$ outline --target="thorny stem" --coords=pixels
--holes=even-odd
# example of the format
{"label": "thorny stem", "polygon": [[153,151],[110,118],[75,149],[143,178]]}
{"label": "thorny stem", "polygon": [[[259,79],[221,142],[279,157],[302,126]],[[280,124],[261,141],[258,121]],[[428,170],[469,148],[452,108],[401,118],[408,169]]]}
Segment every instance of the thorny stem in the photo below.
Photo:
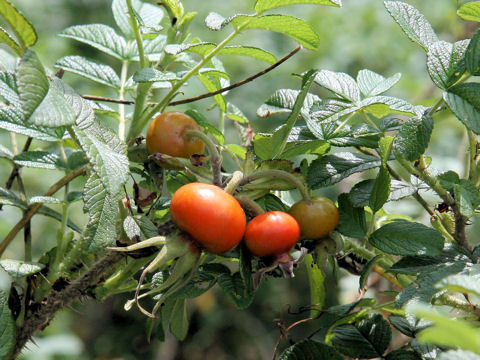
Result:
{"label": "thorny stem", "polygon": [[[36,214],[43,204],[44,203],[36,203],[29,206],[21,219],[7,235],[4,239],[0,244],[0,256],[2,255],[8,246],[22,228],[27,225],[31,218]],[[73,171],[66,175],[50,187],[43,196],[51,196],[57,192],[57,191],[77,177],[84,174],[90,165],[87,164]]]}
{"label": "thorny stem", "polygon": [[221,173],[222,157],[219,152],[216,146],[210,138],[206,134],[198,130],[190,129],[185,131],[185,135],[198,138],[204,142],[208,150],[212,167],[213,177],[213,184],[218,186],[222,186],[222,177]]}
{"label": "thorny stem", "polygon": [[58,311],[64,308],[80,297],[85,295],[86,290],[90,287],[96,285],[102,277],[103,273],[112,268],[112,266],[124,257],[118,253],[109,253],[92,266],[86,273],[74,281],[62,291],[52,291],[48,298],[40,304],[39,308],[30,316],[26,319],[24,325],[18,329],[14,353],[12,358],[17,357],[27,342],[37,330],[41,329],[48,325]]}
{"label": "thorny stem", "polygon": [[410,173],[426,183],[437,193],[448,206],[450,206],[454,214],[455,222],[455,230],[454,237],[458,244],[471,252],[472,248],[466,237],[465,224],[465,219],[455,201],[448,191],[441,185],[438,179],[430,174],[427,169],[423,156],[419,157],[418,166],[414,167],[405,159],[397,155],[397,161]]}

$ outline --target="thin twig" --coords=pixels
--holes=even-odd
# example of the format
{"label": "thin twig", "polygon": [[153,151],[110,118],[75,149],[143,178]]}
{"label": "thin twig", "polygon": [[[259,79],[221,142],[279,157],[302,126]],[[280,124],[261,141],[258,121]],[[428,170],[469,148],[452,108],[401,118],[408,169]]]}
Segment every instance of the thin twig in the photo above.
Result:
{"label": "thin twig", "polygon": [[[38,211],[42,207],[43,203],[34,203],[28,207],[20,221],[15,225],[13,229],[9,232],[0,245],[0,257],[11,242],[22,228],[27,225],[29,221]],[[77,177],[84,174],[89,166],[88,164],[87,164],[71,172],[62,178],[50,187],[44,195],[45,196],[51,196],[57,192],[57,191]]]}
{"label": "thin twig", "polygon": [[96,263],[83,275],[74,281],[62,291],[53,291],[47,299],[40,306],[37,310],[26,319],[23,327],[18,330],[15,348],[13,358],[19,355],[24,346],[36,331],[48,325],[58,311],[66,307],[79,297],[83,296],[88,288],[98,283],[104,273],[123,258],[123,255],[115,252],[111,252]]}
{"label": "thin twig", "polygon": [[[20,170],[21,166],[16,164],[15,164],[7,180],[6,185],[6,189],[8,190],[12,187],[14,179],[20,174]],[[28,137],[26,141],[22,150],[22,152],[24,152],[28,151],[33,139],[32,137]],[[0,210],[2,209],[3,205],[4,204],[0,204]]]}
{"label": "thin twig", "polygon": [[[298,47],[269,67],[241,81],[220,89],[193,97],[168,103],[168,106],[174,106],[188,103],[193,102],[214,96],[233,89],[243,85],[254,80],[259,77],[269,72],[277,67],[301,50],[303,48],[299,45]],[[117,103],[119,104],[132,105],[136,103],[132,100],[123,100],[114,98],[91,95],[82,95],[83,98],[88,100],[108,102]],[[148,106],[154,106],[160,103],[157,102],[149,102]]]}

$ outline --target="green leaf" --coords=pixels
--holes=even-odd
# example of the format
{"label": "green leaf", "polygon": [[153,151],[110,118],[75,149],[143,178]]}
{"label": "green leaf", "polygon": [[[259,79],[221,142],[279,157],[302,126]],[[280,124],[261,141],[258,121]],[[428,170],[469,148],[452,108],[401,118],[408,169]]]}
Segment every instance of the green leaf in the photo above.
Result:
{"label": "green leaf", "polygon": [[313,161],[310,165],[307,180],[310,188],[314,189],[327,186],[334,184],[355,173],[381,166],[381,160],[375,156],[345,152],[340,152],[333,155],[327,155],[319,159]]}
{"label": "green leaf", "polygon": [[[149,61],[155,62],[160,61],[164,53],[164,49],[166,44],[167,37],[161,34],[150,40],[147,39],[143,40],[144,52],[145,56],[147,57]],[[131,60],[138,61],[140,60],[137,46],[132,46],[134,47],[129,47],[128,55]]]}
{"label": "green leaf", "polygon": [[310,293],[310,303],[313,307],[310,312],[311,317],[315,317],[321,314],[320,309],[324,308],[326,295],[325,282],[325,275],[318,265],[314,263],[313,258],[311,254],[307,254],[304,259],[307,273],[308,277]]}
{"label": "green leaf", "polygon": [[391,180],[389,172],[386,166],[382,166],[378,174],[373,187],[369,201],[369,205],[374,213],[380,210],[387,201],[390,193],[390,184]]}
{"label": "green leaf", "polygon": [[62,139],[65,132],[63,128],[55,128],[51,129],[31,124],[26,124],[24,120],[24,115],[21,109],[15,109],[8,107],[0,107],[0,128],[17,133],[29,136],[35,139],[47,141],[58,141]]}
{"label": "green leaf", "polygon": [[109,55],[121,60],[129,60],[126,40],[121,36],[117,34],[113,28],[103,24],[89,24],[85,25],[78,25],[69,27],[62,31],[59,35],[63,37],[70,38],[89,45]]}
{"label": "green leaf", "polygon": [[24,52],[24,51],[16,41],[4,28],[0,27],[0,43],[2,42],[9,46],[18,56],[23,56]]}
{"label": "green leaf", "polygon": [[129,162],[126,153],[126,145],[118,139],[117,135],[111,131],[95,123],[84,130],[74,127],[73,129],[82,148],[85,152],[90,160],[94,169],[110,194],[117,194],[121,190],[123,185],[127,179],[129,171]]}
{"label": "green leaf", "polygon": [[170,321],[170,330],[175,337],[179,340],[184,340],[187,336],[189,325],[186,302],[186,299],[178,299],[175,303],[171,316]]}
{"label": "green leaf", "polygon": [[310,339],[306,339],[299,342],[289,347],[283,351],[278,360],[309,360],[313,359],[318,360],[342,360],[343,358],[334,348],[328,345]]}
{"label": "green leaf", "polygon": [[393,326],[399,331],[403,334],[409,337],[415,337],[416,328],[415,330],[415,328],[405,317],[397,315],[389,315],[388,319],[392,325]]}
{"label": "green leaf", "polygon": [[218,46],[214,43],[208,42],[197,42],[190,44],[170,44],[165,47],[165,52],[172,55],[176,55],[182,52],[187,51],[192,52],[199,55],[203,58]]}
{"label": "green leaf", "polygon": [[311,141],[306,141],[288,142],[285,147],[285,150],[281,153],[279,157],[288,159],[289,158],[301,155],[310,154],[322,155],[327,153],[330,149],[330,144],[323,140],[315,140]]}
{"label": "green leaf", "polygon": [[276,196],[272,194],[268,194],[257,200],[256,201],[266,212],[271,211],[281,211],[285,212],[288,211],[286,207],[283,203],[281,199]]}
{"label": "green leaf", "polygon": [[[320,103],[314,103],[310,109],[309,115],[302,113],[311,132],[317,137],[323,139],[327,139],[325,136],[325,129],[320,125],[332,123],[344,117],[353,115],[359,111],[363,111],[371,114],[378,118],[394,113],[409,115],[416,114],[416,109],[409,103],[404,100],[387,96],[376,96],[364,99],[354,104],[349,101],[337,99],[329,99],[325,100]],[[336,128],[331,131],[332,135],[338,135],[339,131]]]}
{"label": "green leaf", "polygon": [[355,207],[350,200],[348,194],[344,193],[339,195],[338,200],[338,205],[340,217],[339,225],[337,227],[337,231],[346,236],[357,238],[361,238],[365,236],[367,232],[367,229],[365,213],[363,207]]}
{"label": "green leaf", "polygon": [[17,74],[17,82],[18,90],[22,104],[22,108],[25,118],[29,118],[31,115],[44,99],[48,92],[50,86],[44,70],[43,66],[35,52],[28,50],[18,65]]}
{"label": "green leaf", "polygon": [[15,33],[18,39],[21,43],[23,48],[27,48],[35,44],[37,40],[37,35],[34,28],[31,24],[9,1],[5,0],[0,0],[0,15],[8,22],[12,29]]}
{"label": "green leaf", "polygon": [[247,285],[239,272],[233,274],[227,273],[223,273],[218,276],[218,284],[222,289],[229,297],[235,304],[239,309],[244,309],[248,307],[252,302],[254,298],[254,291],[248,288]]}
{"label": "green leaf", "polygon": [[441,314],[430,307],[422,304],[413,304],[405,308],[407,312],[412,313],[417,316],[432,321],[435,325],[423,330],[417,334],[418,339],[424,342],[440,346],[453,347],[475,352],[480,354],[480,334],[477,329],[467,322],[459,319],[453,319]]}
{"label": "green leaf", "polygon": [[95,116],[92,106],[93,103],[88,101],[84,99],[79,95],[68,85],[63,81],[55,77],[54,82],[57,89],[62,93],[64,98],[69,105],[72,109],[72,113],[75,118],[75,124],[81,129],[86,129],[94,124]]}
{"label": "green leaf", "polygon": [[60,90],[53,84],[49,88],[47,94],[39,105],[31,115],[28,121],[38,126],[53,128],[68,126],[75,124],[75,111],[65,98]]}
{"label": "green leaf", "polygon": [[66,165],[60,157],[60,156],[56,154],[43,151],[27,151],[19,154],[14,157],[14,162],[18,165],[36,168],[53,169],[53,170],[57,169],[66,170]]}
{"label": "green leaf", "polygon": [[438,41],[438,38],[430,24],[423,14],[420,13],[416,8],[409,4],[402,1],[384,1],[387,10],[393,18],[400,26],[407,36],[414,42],[415,42],[421,46],[427,51],[429,46]]}
{"label": "green leaf", "polygon": [[[63,218],[62,214],[46,206],[42,206],[38,211],[38,215],[39,214],[50,217],[60,222],[61,222]],[[67,226],[74,231],[78,233],[82,233],[83,229],[73,222],[72,220],[68,219],[67,222]]]}
{"label": "green leaf", "polygon": [[[404,257],[397,262],[388,269],[388,272],[405,274],[410,275],[418,275],[435,271],[442,268],[447,264],[454,263],[463,263],[464,266],[470,262],[469,253],[461,247],[455,244],[445,244],[444,248],[440,256],[435,257],[423,256]],[[437,283],[440,279],[432,283]]]}
{"label": "green leaf", "polygon": [[153,68],[145,68],[137,71],[133,76],[133,80],[136,82],[160,82],[178,80],[177,74],[170,72],[163,72]]}
{"label": "green leaf", "polygon": [[123,222],[123,227],[127,236],[131,239],[137,237],[140,241],[152,238],[158,236],[158,231],[155,225],[145,216],[137,216],[133,217],[128,215]]}
{"label": "green leaf", "polygon": [[304,101],[311,86],[315,78],[316,70],[309,70],[304,76],[302,80],[302,88],[295,101],[292,111],[288,117],[284,125],[280,128],[275,131],[272,138],[272,154],[271,158],[278,157],[284,150],[288,140],[288,138],[293,128],[303,106]]}
{"label": "green leaf", "polygon": [[212,135],[221,146],[225,143],[225,138],[223,134],[216,128],[211,124],[209,122],[208,118],[202,114],[202,113],[195,109],[190,109],[184,112],[186,114],[192,117],[199,125],[210,133],[212,134]]}
{"label": "green leaf", "polygon": [[389,352],[385,358],[385,360],[421,360],[421,358],[412,351],[411,351],[399,349]]}
{"label": "green leaf", "polygon": [[381,255],[377,255],[368,261],[366,265],[365,265],[359,278],[359,291],[360,291],[365,288],[367,284],[368,278],[372,271],[375,264],[381,259]]}
{"label": "green leaf", "polygon": [[382,161],[382,164],[386,164],[390,157],[393,144],[394,138],[390,136],[384,136],[386,137],[382,137],[379,141],[379,151],[380,157]]}
{"label": "green leaf", "polygon": [[16,78],[13,73],[5,72],[0,72],[0,102],[2,99],[6,106],[10,105],[17,108],[21,108],[21,102],[18,93],[16,82]]}
{"label": "green leaf", "polygon": [[461,213],[465,216],[469,217],[473,216],[475,210],[480,204],[480,192],[473,183],[468,180],[459,178],[458,174],[452,171],[448,171],[439,175],[438,177],[443,187],[454,194],[455,199],[460,208]]}
{"label": "green leaf", "polygon": [[376,255],[374,258],[370,259],[364,267],[361,274],[360,274],[358,287],[360,291],[367,285],[368,276],[370,275],[373,269],[373,266],[381,259],[381,255]]}
{"label": "green leaf", "polygon": [[119,195],[115,196],[110,193],[96,174],[92,173],[85,185],[84,190],[84,212],[89,213],[89,219],[82,237],[82,242],[86,250],[91,253],[99,252],[108,246],[112,246],[117,239],[117,234],[116,223],[119,211],[118,204]]}
{"label": "green leaf", "polygon": [[222,16],[219,14],[215,12],[210,12],[205,19],[205,24],[209,29],[217,31],[217,30],[221,30],[231,19],[227,20]]}
{"label": "green leaf", "polygon": [[480,4],[476,1],[472,1],[462,5],[457,11],[458,16],[459,16],[465,20],[480,22]]}
{"label": "green leaf", "polygon": [[[209,92],[212,92],[217,90],[221,87],[219,87],[212,81],[206,76],[201,74],[197,74],[197,77],[202,83]],[[224,112],[226,111],[226,103],[225,99],[222,94],[218,94],[213,97],[220,110]]]}
{"label": "green leaf", "polygon": [[[269,52],[257,47],[236,45],[234,46],[224,46],[217,54],[224,55],[239,55],[248,56],[272,64],[276,63],[277,61],[276,57]],[[197,43],[176,45],[178,44],[166,45],[166,52],[175,55],[185,51],[193,52],[204,58],[212,51],[216,48],[216,44],[208,42],[199,42]]]}
{"label": "green leaf", "polygon": [[228,80],[230,80],[230,75],[227,73],[221,70],[214,68],[203,68],[199,70],[199,73],[205,75],[218,78],[222,78]]}
{"label": "green leaf", "polygon": [[413,161],[419,158],[425,151],[428,146],[433,128],[433,118],[426,112],[421,118],[415,117],[409,119],[402,125],[394,141],[395,154],[410,161]]}
{"label": "green leaf", "polygon": [[357,80],[358,86],[363,95],[367,97],[378,95],[388,90],[396,84],[401,78],[401,74],[397,73],[389,78],[386,78],[379,74],[367,69],[358,71]]}
{"label": "green leaf", "polygon": [[420,356],[422,360],[437,360],[439,355],[441,354],[441,349],[433,345],[422,343],[417,339],[415,339],[410,342],[410,345],[415,352],[416,354]]}
{"label": "green leaf", "polygon": [[[478,75],[480,71],[480,29],[472,38],[468,45],[465,58],[466,68],[469,73]],[[479,16],[480,14],[480,6],[478,6],[479,12]],[[479,20],[480,22],[480,16]]]}
{"label": "green leaf", "polygon": [[254,8],[257,13],[262,13],[269,10],[290,5],[305,4],[327,5],[341,7],[342,5],[341,0],[257,0],[255,4]]}
{"label": "green leaf", "polygon": [[[257,115],[261,117],[267,117],[273,114],[282,113],[287,113],[291,112],[300,91],[291,89],[279,89],[274,92],[257,110]],[[300,113],[308,112],[308,109],[316,102],[320,102],[321,100],[318,96],[307,92],[303,105],[302,109]]]}
{"label": "green leaf", "polygon": [[462,83],[449,88],[448,92],[444,92],[444,99],[449,107],[459,120],[467,127],[477,134],[480,134],[480,83]]}
{"label": "green leaf", "polygon": [[412,105],[405,100],[393,97],[387,96],[375,96],[367,98],[363,100],[357,104],[358,108],[363,110],[373,115],[378,118],[394,113],[408,115],[413,115],[417,114],[417,109]]}
{"label": "green leaf", "polygon": [[448,277],[444,279],[437,284],[437,287],[442,290],[447,290],[453,292],[458,292],[468,294],[473,294],[480,297],[480,287],[478,283],[478,276],[473,276],[461,274],[457,274]]}
{"label": "green leaf", "polygon": [[453,44],[443,41],[439,41],[432,44],[428,47],[427,58],[427,68],[432,81],[440,88],[444,90],[448,88],[461,78],[461,77],[465,71],[465,55],[469,42],[467,39]]}
{"label": "green leaf", "polygon": [[[448,350],[450,351],[443,352],[439,355],[438,360],[480,360],[480,355],[474,353],[469,351],[461,350]],[[480,23],[480,6],[479,9],[479,16],[478,20]]]}
{"label": "green leaf", "polygon": [[[133,8],[140,18],[142,22],[142,28],[147,28],[154,27],[160,24],[164,14],[161,8],[152,4],[138,0],[133,0],[132,3]],[[117,25],[125,36],[129,39],[134,39],[135,37],[130,25],[130,18],[127,5],[126,0],[112,0],[112,10],[115,21]]]}
{"label": "green leaf", "polygon": [[27,276],[40,272],[46,265],[39,263],[28,262],[10,259],[0,260],[0,265],[10,276],[15,282]]}
{"label": "green leaf", "polygon": [[116,89],[120,89],[120,80],[117,74],[110,66],[98,63],[80,56],[68,56],[58,59],[55,66],[61,68],[79,75],[99,83]]}
{"label": "green leaf", "polygon": [[239,45],[235,46],[227,46],[222,49],[218,54],[225,55],[239,55],[246,56],[254,58],[258,60],[264,61],[270,64],[275,64],[277,61],[276,57],[271,53],[260,48],[249,46],[242,46]]}
{"label": "green leaf", "polygon": [[22,209],[26,209],[27,208],[27,204],[14,193],[13,191],[0,187],[0,204],[6,205],[10,205],[18,207]]}
{"label": "green leaf", "polygon": [[258,17],[254,17],[247,15],[238,15],[232,18],[232,23],[238,27],[244,27],[244,29],[263,29],[286,34],[308,49],[314,50],[319,46],[320,40],[318,36],[309,24],[305,21],[292,16],[275,14],[273,15],[266,15]]}
{"label": "green leaf", "polygon": [[349,75],[345,73],[329,71],[330,70],[322,70],[317,73],[315,78],[315,82],[321,86],[335,93],[343,98],[347,100],[354,101],[360,101],[360,91],[359,87],[353,78]]}
{"label": "green leaf", "polygon": [[299,133],[309,137],[315,137],[322,140],[325,140],[332,145],[341,147],[354,146],[365,146],[373,149],[377,147],[379,138],[377,129],[372,133],[371,128],[361,124],[362,125],[353,126],[345,125],[342,129],[338,130],[336,123],[317,123],[308,116],[304,115],[304,117],[307,123],[308,127],[298,127],[296,131]]}
{"label": "green leaf", "polygon": [[178,19],[179,19],[183,18],[184,14],[184,8],[180,0],[164,0],[163,3],[167,10],[169,14],[169,16],[173,19],[174,17]]}
{"label": "green leaf", "polygon": [[442,235],[436,230],[419,223],[411,222],[404,220],[398,220],[387,224],[378,229],[370,236],[369,241],[371,245],[389,254],[407,256],[416,256],[420,255],[435,256],[439,255],[443,249],[444,241]]}
{"label": "green leaf", "polygon": [[[358,183],[352,188],[349,194],[350,200],[354,206],[359,207],[369,206],[370,198],[371,198],[375,183],[375,179],[368,179],[370,180],[365,180]],[[391,180],[390,187],[390,193],[388,197],[388,201],[395,201],[409,196],[415,193],[418,189],[413,186],[409,183],[395,180]]]}
{"label": "green leaf", "polygon": [[8,305],[8,293],[3,290],[0,290],[0,359],[10,359],[13,353],[16,343],[16,326],[12,314]]}
{"label": "green leaf", "polygon": [[368,317],[360,322],[357,327],[350,325],[345,325],[337,326],[334,330],[334,336],[331,342],[337,350],[348,356],[356,358],[374,358],[381,357],[389,345],[391,338],[391,330],[387,321],[379,314],[370,314]]}
{"label": "green leaf", "polygon": [[8,148],[3,145],[0,144],[0,158],[9,159],[13,159],[14,155],[13,154]]}

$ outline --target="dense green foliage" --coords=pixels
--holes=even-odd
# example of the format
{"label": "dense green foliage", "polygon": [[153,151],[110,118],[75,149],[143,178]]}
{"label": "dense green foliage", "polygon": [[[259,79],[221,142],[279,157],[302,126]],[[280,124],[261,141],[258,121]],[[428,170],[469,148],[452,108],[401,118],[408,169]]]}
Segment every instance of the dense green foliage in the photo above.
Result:
{"label": "dense green foliage", "polygon": [[[35,28],[10,1],[0,0],[0,15],[5,25],[0,31],[0,118],[1,139],[10,139],[10,146],[0,145],[2,168],[0,195],[1,212],[13,207],[21,211],[0,242],[0,266],[8,276],[8,286],[0,289],[0,358],[17,357],[33,334],[45,328],[58,312],[80,298],[91,297],[104,304],[124,293],[124,311],[145,313],[142,341],[189,340],[192,319],[188,304],[208,299],[214,290],[224,304],[205,316],[232,316],[231,303],[243,311],[272,302],[272,282],[305,279],[310,295],[307,303],[298,301],[303,286],[292,287],[292,300],[275,300],[291,305],[293,313],[278,320],[279,340],[267,350],[280,359],[305,359],[380,358],[388,360],[411,359],[480,359],[478,262],[480,254],[475,233],[467,230],[475,220],[480,202],[479,142],[480,125],[480,2],[459,3],[456,22],[470,20],[471,31],[454,42],[451,34],[438,34],[424,14],[407,1],[385,1],[380,12],[424,53],[425,82],[431,87],[425,101],[409,88],[395,92],[403,77],[391,62],[392,74],[355,67],[316,69],[297,63],[287,87],[268,85],[255,115],[272,119],[273,128],[254,120],[251,106],[231,96],[237,87],[249,88],[252,78],[237,82],[229,68],[232,63],[255,62],[267,67],[255,75],[260,83],[269,72],[296,54],[300,47],[281,59],[273,45],[252,40],[251,34],[274,34],[275,44],[289,40],[316,55],[332,34],[289,12],[290,5],[301,5],[315,9],[339,9],[341,0],[258,0],[238,14],[209,12],[204,23],[207,33],[195,27],[198,13],[186,11],[180,0],[167,0],[158,5],[138,0],[112,0],[113,22],[69,25],[58,35],[88,50],[88,56],[73,53],[50,62],[42,61]],[[242,244],[222,255],[199,251],[171,220],[169,211],[171,195],[181,186],[193,182],[213,183],[237,198],[249,220],[263,211],[286,211],[301,197],[305,200],[331,186],[329,194],[336,198],[340,214],[340,225],[323,240],[301,239],[285,258],[256,258]],[[156,114],[179,107],[194,119],[203,130],[186,134],[206,142],[207,155],[199,154],[187,159],[147,152],[142,132]],[[438,162],[429,150],[442,129],[450,129],[446,119],[465,137],[461,143],[446,137],[436,146],[460,155],[463,163],[434,169]],[[360,278],[356,299],[333,305],[330,291],[342,268]],[[41,225],[33,221],[38,213],[52,219],[55,246],[42,243]],[[23,176],[24,169],[39,169],[44,188],[33,194],[30,187],[39,180]],[[392,202],[416,200],[425,215],[403,211]],[[376,42],[366,42],[359,47],[364,52],[375,51]],[[386,42],[393,47],[402,35],[397,31]],[[210,112],[193,104],[202,99]],[[248,354],[245,358],[262,358],[265,354]],[[83,89],[103,94],[86,96]],[[42,175],[55,170],[57,178]],[[95,85],[79,84],[80,77]],[[296,336],[291,332],[306,327]],[[252,319],[249,331],[257,325]]]}

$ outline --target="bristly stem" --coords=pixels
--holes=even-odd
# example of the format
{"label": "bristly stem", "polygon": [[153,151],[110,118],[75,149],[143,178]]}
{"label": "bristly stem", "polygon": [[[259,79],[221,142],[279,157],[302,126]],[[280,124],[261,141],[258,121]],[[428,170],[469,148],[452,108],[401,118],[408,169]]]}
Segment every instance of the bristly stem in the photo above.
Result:
{"label": "bristly stem", "polygon": [[432,188],[453,211],[455,220],[455,230],[454,237],[458,244],[471,252],[472,248],[467,239],[465,227],[465,217],[461,214],[460,209],[451,194],[440,184],[439,180],[428,172],[423,155],[419,158],[417,167],[412,166],[409,161],[397,155],[397,161],[410,173],[426,183]]}
{"label": "bristly stem", "polygon": [[18,355],[35,332],[48,324],[53,318],[58,311],[64,308],[80,297],[85,295],[88,288],[96,285],[104,273],[110,269],[119,261],[124,257],[118,253],[110,253],[96,263],[84,274],[70,284],[63,291],[52,291],[46,300],[42,302],[37,310],[30,316],[26,319],[22,327],[17,330],[17,335],[14,353],[12,359]]}

